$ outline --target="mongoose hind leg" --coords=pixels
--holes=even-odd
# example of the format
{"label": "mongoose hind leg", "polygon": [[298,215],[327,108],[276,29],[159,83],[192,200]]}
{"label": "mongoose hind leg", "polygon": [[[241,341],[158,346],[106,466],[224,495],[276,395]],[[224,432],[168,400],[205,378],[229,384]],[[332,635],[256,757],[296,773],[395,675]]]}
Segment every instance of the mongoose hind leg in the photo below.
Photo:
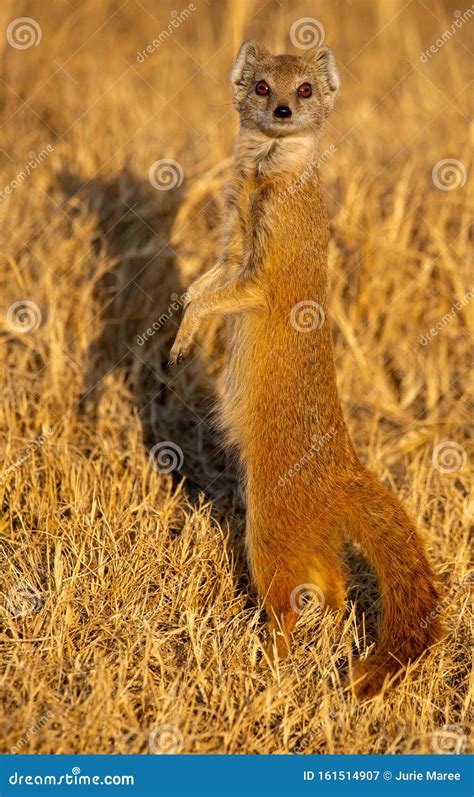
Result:
{"label": "mongoose hind leg", "polygon": [[291,648],[291,639],[293,628],[300,617],[321,614],[326,607],[336,611],[342,610],[344,604],[346,579],[342,561],[337,550],[318,555],[312,553],[307,556],[307,566],[303,569],[299,563],[297,571],[289,562],[287,570],[274,577],[266,592],[265,603],[269,618],[270,641],[267,647],[267,654],[271,660],[277,654],[278,658],[286,658]]}
{"label": "mongoose hind leg", "polygon": [[287,657],[291,649],[291,634],[294,626],[297,620],[297,616],[291,608],[278,612],[273,606],[268,606],[267,610],[269,615],[268,628],[270,636],[266,649],[267,655],[271,661],[276,658],[283,659]]}

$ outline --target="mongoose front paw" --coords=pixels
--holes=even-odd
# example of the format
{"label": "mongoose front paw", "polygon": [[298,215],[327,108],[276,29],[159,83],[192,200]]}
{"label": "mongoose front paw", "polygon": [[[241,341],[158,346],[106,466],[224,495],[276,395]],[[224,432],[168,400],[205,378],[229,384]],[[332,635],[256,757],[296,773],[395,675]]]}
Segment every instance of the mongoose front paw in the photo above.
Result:
{"label": "mongoose front paw", "polygon": [[182,347],[176,347],[178,348],[173,347],[170,353],[168,364],[168,369],[180,364],[188,352]]}

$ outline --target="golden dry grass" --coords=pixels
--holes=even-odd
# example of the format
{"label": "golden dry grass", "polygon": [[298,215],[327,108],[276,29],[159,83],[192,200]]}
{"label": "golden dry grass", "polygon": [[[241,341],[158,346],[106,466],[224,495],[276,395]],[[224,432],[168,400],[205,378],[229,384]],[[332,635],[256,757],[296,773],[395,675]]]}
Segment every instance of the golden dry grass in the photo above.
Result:
{"label": "golden dry grass", "polygon": [[[469,719],[469,602],[468,561],[469,486],[468,479],[468,330],[469,182],[448,192],[433,185],[432,167],[444,158],[456,158],[469,171],[469,21],[425,64],[418,58],[452,22],[457,3],[392,0],[364,2],[204,2],[141,64],[136,57],[167,26],[173,6],[144,0],[14,3],[2,3],[2,30],[17,16],[33,17],[43,30],[40,44],[19,51],[2,40],[0,187],[9,185],[35,153],[54,148],[0,205],[2,237],[1,297],[2,426],[1,647],[2,751],[56,753],[149,752],[149,731],[169,723],[184,752],[271,753],[428,752],[453,744],[440,729],[455,724],[454,748],[464,749]],[[288,32],[293,21],[307,15],[320,19],[338,58],[344,87],[321,148],[337,148],[322,169],[331,216],[330,297],[340,390],[349,426],[362,457],[417,518],[442,584],[448,638],[409,670],[398,689],[362,705],[343,688],[353,657],[372,642],[377,591],[373,577],[356,551],[347,552],[353,576],[344,617],[310,615],[297,627],[293,657],[274,672],[258,663],[265,640],[263,619],[249,586],[242,541],[244,513],[234,463],[221,452],[211,424],[212,398],[225,356],[219,324],[206,324],[193,358],[171,377],[164,368],[180,316],[169,304],[216,257],[221,196],[237,125],[226,82],[239,41],[254,35],[275,51],[292,51]],[[148,179],[150,166],[159,158],[177,158],[185,174],[183,185],[167,192],[154,189]],[[181,472],[166,476],[149,466],[150,446],[172,440],[185,454]],[[23,332],[12,304],[27,301],[39,308],[38,326]],[[142,346],[136,338],[165,313],[159,330]],[[432,456],[436,445],[452,440],[460,449]],[[438,321],[440,329],[423,346],[420,340]]]}

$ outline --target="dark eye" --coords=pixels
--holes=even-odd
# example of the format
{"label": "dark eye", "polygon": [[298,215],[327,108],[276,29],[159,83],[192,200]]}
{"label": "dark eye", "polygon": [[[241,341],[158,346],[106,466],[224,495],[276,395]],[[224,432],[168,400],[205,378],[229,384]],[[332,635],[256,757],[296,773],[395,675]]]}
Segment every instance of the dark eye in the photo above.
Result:
{"label": "dark eye", "polygon": [[305,98],[309,98],[312,94],[312,87],[310,83],[304,82],[306,83],[301,84],[299,88],[298,89],[298,95],[301,97]]}
{"label": "dark eye", "polygon": [[267,82],[263,80],[260,80],[256,85],[256,93],[261,96],[264,96],[269,94],[270,92],[270,88]]}

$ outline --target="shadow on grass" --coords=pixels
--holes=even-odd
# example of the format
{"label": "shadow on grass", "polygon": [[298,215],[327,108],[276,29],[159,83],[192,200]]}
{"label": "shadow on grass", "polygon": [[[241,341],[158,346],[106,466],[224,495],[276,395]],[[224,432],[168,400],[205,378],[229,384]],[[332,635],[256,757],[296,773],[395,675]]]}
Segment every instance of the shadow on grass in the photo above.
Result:
{"label": "shadow on grass", "polygon": [[[63,192],[77,201],[79,213],[82,206],[97,219],[95,237],[93,241],[95,273],[92,298],[101,320],[101,332],[90,344],[80,411],[93,418],[100,404],[102,380],[112,371],[120,370],[132,392],[151,464],[158,468],[168,465],[167,450],[182,450],[182,466],[171,474],[176,484],[183,480],[186,494],[193,507],[201,506],[203,501],[211,503],[213,519],[221,523],[225,518],[231,527],[230,542],[243,587],[248,593],[248,579],[243,546],[244,512],[236,464],[232,457],[224,452],[213,428],[212,409],[215,400],[213,379],[208,376],[198,349],[180,366],[170,371],[167,367],[170,349],[179,326],[182,314],[182,296],[188,284],[183,284],[178,255],[171,242],[177,223],[177,215],[184,196],[185,185],[166,191],[157,191],[126,168],[115,180],[105,180],[100,177],[87,181],[69,172],[61,173],[59,179]],[[217,214],[213,208],[209,216],[214,225]],[[163,444],[164,451],[153,451],[157,444]]]}

